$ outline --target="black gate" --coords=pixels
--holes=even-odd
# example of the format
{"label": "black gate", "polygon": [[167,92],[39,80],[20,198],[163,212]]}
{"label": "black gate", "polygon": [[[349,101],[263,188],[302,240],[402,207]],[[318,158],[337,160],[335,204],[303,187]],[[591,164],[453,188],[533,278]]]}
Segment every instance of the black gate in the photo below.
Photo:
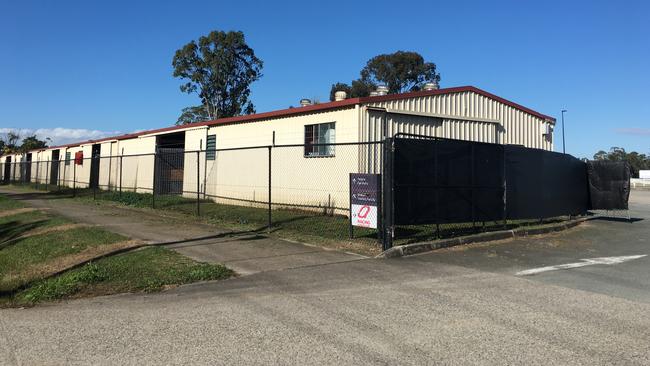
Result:
{"label": "black gate", "polygon": [[183,194],[184,163],[184,148],[158,148],[155,157],[155,166],[154,189],[155,193],[160,195],[167,194]]}

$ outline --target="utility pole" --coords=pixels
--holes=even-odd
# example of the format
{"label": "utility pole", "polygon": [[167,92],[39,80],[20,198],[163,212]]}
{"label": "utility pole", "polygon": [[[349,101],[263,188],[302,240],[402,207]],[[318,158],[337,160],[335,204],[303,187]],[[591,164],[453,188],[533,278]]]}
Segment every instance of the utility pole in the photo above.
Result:
{"label": "utility pole", "polygon": [[562,125],[562,135],[563,149],[563,153],[566,154],[565,145],[565,136],[564,119],[564,115],[566,111],[568,110],[564,109],[562,111],[561,109]]}

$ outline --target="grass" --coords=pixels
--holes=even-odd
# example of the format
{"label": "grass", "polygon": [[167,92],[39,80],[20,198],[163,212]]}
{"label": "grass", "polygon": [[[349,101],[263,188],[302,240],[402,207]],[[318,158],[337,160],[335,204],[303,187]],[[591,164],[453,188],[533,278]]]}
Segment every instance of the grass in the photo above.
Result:
{"label": "grass", "polygon": [[129,292],[152,292],[159,291],[168,286],[178,285],[200,281],[225,279],[233,275],[232,271],[221,265],[208,264],[195,262],[173,251],[158,246],[102,259],[56,277],[38,282],[28,289],[17,294],[15,298],[16,303],[30,304],[46,301],[58,300],[63,298],[93,296]]}
{"label": "grass", "polygon": [[[311,242],[328,241],[349,242],[349,222],[347,217],[342,215],[326,215],[322,213],[311,211],[284,209],[272,209],[272,218],[274,235],[301,241]],[[524,226],[536,226],[560,221],[565,218],[549,218],[542,221],[536,220],[508,220],[505,225],[501,222],[471,223],[461,223],[441,224],[439,228],[435,225],[396,226],[396,245],[443,238],[447,238],[489,231],[509,229]],[[201,200],[201,217],[206,221],[217,226],[234,230],[262,230],[268,226],[268,210],[264,208],[222,204],[207,200]],[[100,201],[109,201],[140,208],[151,208],[153,196],[148,194],[129,192],[103,192],[95,197]],[[177,196],[156,197],[156,209],[181,213],[187,216],[196,215],[196,200]],[[354,227],[355,241],[363,242],[374,246],[377,240],[377,230]],[[79,198],[92,199],[92,194],[80,192]]]}
{"label": "grass", "polygon": [[[349,222],[347,216],[326,214],[322,211],[310,211],[293,209],[277,208],[272,210],[272,231],[274,235],[279,237],[318,244],[325,244],[346,243],[346,249],[368,253],[368,248],[377,250],[377,230],[354,227],[355,240],[349,240]],[[211,200],[200,200],[200,221],[214,225],[220,228],[235,231],[266,231],[268,226],[268,210],[265,208],[217,203]],[[110,202],[143,209],[151,209],[154,203],[152,194],[145,193],[104,191],[99,192],[94,196],[92,190],[78,189],[76,199],[80,200],[100,202]],[[196,220],[197,208],[197,200],[178,196],[155,196],[155,209],[179,214],[186,218]],[[57,194],[69,195],[67,190]]]}
{"label": "grass", "polygon": [[[322,212],[280,208],[276,207],[272,212],[272,235],[283,238],[330,246],[341,249],[354,251],[364,254],[375,254],[380,250],[377,241],[377,230],[354,227],[354,239],[349,239],[349,222],[347,217],[342,215],[327,215]],[[399,226],[395,228],[395,245],[460,236],[489,231],[508,229],[524,226],[535,226],[563,220],[566,218],[550,218],[543,221],[535,220],[520,220],[503,222],[469,223]],[[268,210],[264,208],[216,203],[210,200],[201,200],[200,210],[201,216],[200,220],[224,229],[236,231],[255,230],[265,230],[268,225]],[[95,196],[90,189],[76,189],[76,199],[99,202],[111,202],[138,208],[151,209],[154,202],[153,194],[144,193],[105,191],[97,191]],[[195,218],[197,211],[196,206],[197,200],[178,196],[155,196],[155,209],[176,213],[186,219]],[[70,195],[71,189],[63,189],[55,194]]]}
{"label": "grass", "polygon": [[[113,248],[119,243],[123,243],[129,238],[95,227],[74,225],[68,220],[40,211],[28,211],[0,217],[0,306],[15,306],[32,305],[40,302],[67,298],[144,291],[149,292],[162,290],[166,287],[199,281],[223,279],[234,275],[232,271],[219,264],[198,263],[175,252],[161,247],[151,247],[101,259],[50,278],[44,269],[61,267],[61,263],[74,262],[96,248]],[[0,212],[25,207],[22,203],[0,195]]]}
{"label": "grass", "polygon": [[24,208],[25,206],[23,203],[7,198],[3,196],[0,196],[0,212],[2,212],[6,210],[11,210],[20,208]]}

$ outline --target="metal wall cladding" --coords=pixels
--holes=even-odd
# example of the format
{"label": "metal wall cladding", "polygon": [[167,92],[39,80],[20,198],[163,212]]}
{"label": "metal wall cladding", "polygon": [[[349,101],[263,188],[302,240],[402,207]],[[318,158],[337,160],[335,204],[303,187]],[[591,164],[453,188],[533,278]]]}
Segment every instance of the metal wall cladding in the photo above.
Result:
{"label": "metal wall cladding", "polygon": [[[498,101],[471,91],[457,93],[418,97],[372,103],[368,107],[386,108],[390,111],[401,111],[414,113],[439,115],[439,117],[388,113],[389,133],[394,134],[398,132],[480,142],[521,145],[526,147],[553,150],[553,140],[545,135],[549,122],[541,118]],[[368,110],[363,119],[360,130],[362,141],[379,140],[382,136],[382,112]]]}

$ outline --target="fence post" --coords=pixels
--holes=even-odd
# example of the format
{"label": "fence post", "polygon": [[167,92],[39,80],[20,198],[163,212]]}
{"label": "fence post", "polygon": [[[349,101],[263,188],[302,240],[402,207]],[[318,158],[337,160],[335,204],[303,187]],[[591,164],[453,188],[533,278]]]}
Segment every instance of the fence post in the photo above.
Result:
{"label": "fence post", "polygon": [[382,199],[384,215],[383,213],[384,229],[382,248],[384,251],[389,249],[393,246],[394,224],[393,199],[393,185],[392,181],[393,177],[393,162],[392,160],[393,142],[392,138],[386,138],[384,144],[383,158],[384,157],[382,166],[384,183],[382,184],[384,199]]}
{"label": "fence post", "polygon": [[124,154],[120,155],[119,164],[120,165],[119,170],[119,195],[121,198],[122,192],[122,173],[123,159],[123,155]]}
{"label": "fence post", "polygon": [[73,197],[76,197],[76,160],[77,159],[73,160]]}
{"label": "fence post", "polygon": [[46,169],[45,186],[45,190],[48,191],[49,191],[49,182],[50,166],[50,162],[49,158],[46,162]]}
{"label": "fence post", "polygon": [[[438,185],[438,174],[434,174],[434,183],[435,191],[434,198],[435,196],[436,216],[436,239],[440,239],[441,235],[440,234],[440,225],[439,221],[440,216],[439,209],[439,192],[440,188]],[[434,139],[434,165],[436,170],[439,169],[438,158],[438,139]]]}
{"label": "fence post", "polygon": [[156,180],[157,172],[157,150],[158,152],[157,148],[154,153],[154,162],[152,191],[152,208],[155,209],[155,202],[156,192],[157,178]]}
{"label": "fence post", "polygon": [[271,211],[272,207],[272,146],[268,146],[268,230],[270,233],[272,226],[272,215]]}
{"label": "fence post", "polygon": [[37,160],[36,165],[36,175],[35,180],[36,190],[40,189],[39,188],[40,178],[40,161]]}
{"label": "fence post", "polygon": [[352,214],[352,181],[351,177],[350,177],[352,173],[351,172],[348,176],[349,189],[348,193],[349,205],[349,218],[348,222],[349,226],[349,237],[350,239],[354,238],[354,231],[352,221],[353,223]]}
{"label": "fence post", "polygon": [[503,225],[504,229],[507,229],[507,175],[506,150],[504,146],[503,153],[503,177],[502,181],[503,189]]}
{"label": "fence post", "polygon": [[196,196],[197,198],[197,216],[200,216],[200,151],[196,151],[197,159],[196,168],[197,174],[196,178],[197,184],[196,182],[197,190]]}

